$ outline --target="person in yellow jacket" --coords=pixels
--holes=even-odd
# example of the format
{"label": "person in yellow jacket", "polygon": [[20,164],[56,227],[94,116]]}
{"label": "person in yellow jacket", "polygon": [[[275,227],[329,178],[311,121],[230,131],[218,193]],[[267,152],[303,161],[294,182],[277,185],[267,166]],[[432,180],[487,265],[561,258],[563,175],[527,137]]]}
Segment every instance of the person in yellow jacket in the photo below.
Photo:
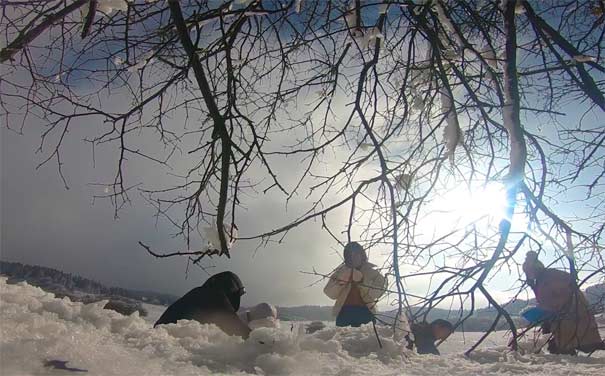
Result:
{"label": "person in yellow jacket", "polygon": [[386,290],[387,286],[387,279],[376,270],[374,265],[368,262],[368,258],[362,246],[356,242],[351,242],[344,247],[344,262],[331,274],[328,282],[324,289],[324,293],[331,299],[336,300],[333,310],[333,314],[336,318],[336,325],[341,327],[348,326],[356,327],[373,321],[376,303]]}

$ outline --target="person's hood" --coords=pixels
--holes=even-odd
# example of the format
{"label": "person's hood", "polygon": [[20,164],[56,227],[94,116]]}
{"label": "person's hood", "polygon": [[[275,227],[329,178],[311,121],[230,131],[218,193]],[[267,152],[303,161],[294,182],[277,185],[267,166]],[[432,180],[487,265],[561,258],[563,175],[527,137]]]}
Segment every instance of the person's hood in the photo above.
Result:
{"label": "person's hood", "polygon": [[359,243],[355,242],[349,242],[345,247],[343,252],[344,262],[347,266],[354,268],[358,266],[349,263],[353,254],[360,253],[363,259],[362,264],[368,262],[368,256],[366,251]]}
{"label": "person's hood", "polygon": [[204,283],[202,287],[214,290],[215,291],[224,293],[230,302],[235,311],[239,310],[241,297],[245,292],[243,284],[238,276],[234,273],[227,271],[212,276]]}

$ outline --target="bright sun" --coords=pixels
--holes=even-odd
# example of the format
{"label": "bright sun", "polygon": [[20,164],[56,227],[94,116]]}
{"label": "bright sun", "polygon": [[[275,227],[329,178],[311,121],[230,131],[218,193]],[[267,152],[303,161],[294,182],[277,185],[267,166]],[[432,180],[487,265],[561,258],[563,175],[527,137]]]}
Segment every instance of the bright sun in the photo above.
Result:
{"label": "bright sun", "polygon": [[505,215],[506,207],[506,191],[504,185],[497,183],[489,183],[487,185],[469,189],[467,185],[461,184],[445,192],[432,202],[430,217],[440,224],[453,224],[452,222],[462,225],[468,225],[480,219],[484,218],[490,221],[498,221]]}

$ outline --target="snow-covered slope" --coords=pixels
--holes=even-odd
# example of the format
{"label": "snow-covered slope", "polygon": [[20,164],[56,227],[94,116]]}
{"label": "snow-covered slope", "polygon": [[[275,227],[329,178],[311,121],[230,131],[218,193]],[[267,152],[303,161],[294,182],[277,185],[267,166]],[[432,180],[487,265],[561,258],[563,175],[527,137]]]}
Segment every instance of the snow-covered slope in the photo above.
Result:
{"label": "snow-covered slope", "polygon": [[561,357],[546,355],[525,356],[506,351],[503,347],[478,352],[469,360],[458,352],[440,357],[403,353],[401,345],[388,338],[389,328],[380,328],[383,348],[379,348],[371,326],[355,329],[328,328],[310,335],[302,335],[298,329],[293,331],[263,328],[255,330],[247,341],[227,336],[215,327],[187,321],[154,329],[151,323],[134,314],[127,317],[112,311],[102,309],[103,302],[85,305],[64,299],[56,299],[53,295],[26,284],[8,285],[5,278],[0,278],[0,375],[75,374],[71,372],[43,366],[45,362],[51,360],[69,361],[67,366],[88,370],[88,375],[192,375],[221,374],[330,375],[472,375],[503,374],[507,375],[540,374],[553,376],[574,374],[597,375],[605,369],[605,358]]}

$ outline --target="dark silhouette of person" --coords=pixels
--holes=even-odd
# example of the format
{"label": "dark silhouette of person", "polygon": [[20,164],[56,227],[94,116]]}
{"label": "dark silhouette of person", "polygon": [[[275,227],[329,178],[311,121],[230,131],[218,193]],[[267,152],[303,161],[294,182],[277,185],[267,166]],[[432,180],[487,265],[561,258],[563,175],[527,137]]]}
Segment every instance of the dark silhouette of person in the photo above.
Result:
{"label": "dark silhouette of person", "polygon": [[184,319],[197,321],[201,323],[214,324],[227,334],[247,338],[250,332],[249,327],[240,319],[236,313],[240,306],[240,298],[245,292],[244,286],[238,276],[231,272],[222,272],[211,277],[201,286],[190,291],[167,308],[166,310],[154,325],[174,323]]}
{"label": "dark silhouette of person", "polygon": [[453,325],[448,321],[441,319],[437,319],[430,323],[431,324],[425,322],[412,324],[411,329],[414,336],[414,341],[408,343],[408,349],[412,349],[415,345],[418,354],[429,354],[440,355],[440,353],[435,345],[436,340],[445,340],[453,333],[454,329]]}

